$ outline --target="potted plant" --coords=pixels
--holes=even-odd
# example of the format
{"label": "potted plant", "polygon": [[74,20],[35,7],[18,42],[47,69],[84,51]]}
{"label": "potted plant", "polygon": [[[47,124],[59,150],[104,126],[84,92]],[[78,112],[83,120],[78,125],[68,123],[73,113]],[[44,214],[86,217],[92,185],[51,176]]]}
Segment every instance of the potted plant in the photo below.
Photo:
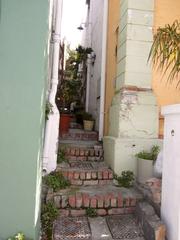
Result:
{"label": "potted plant", "polygon": [[144,184],[148,179],[153,177],[153,166],[154,162],[157,158],[157,156],[160,151],[160,147],[156,145],[154,145],[149,152],[143,151],[140,152],[135,155],[137,159],[137,181]]}
{"label": "potted plant", "polygon": [[80,110],[82,111],[77,111],[75,114],[76,118],[76,122],[79,124],[83,125],[83,120],[84,110]]}
{"label": "potted plant", "polygon": [[92,116],[93,115],[87,112],[84,112],[83,116],[83,120],[84,130],[88,131],[92,131],[94,126],[94,120]]}
{"label": "potted plant", "polygon": [[70,113],[70,96],[69,91],[68,82],[67,80],[63,80],[58,90],[58,94],[60,102],[58,106],[58,108],[60,112],[60,120],[59,125],[60,123],[59,129],[59,133],[61,137],[63,133],[64,134],[68,132],[70,126],[71,118],[72,117]]}

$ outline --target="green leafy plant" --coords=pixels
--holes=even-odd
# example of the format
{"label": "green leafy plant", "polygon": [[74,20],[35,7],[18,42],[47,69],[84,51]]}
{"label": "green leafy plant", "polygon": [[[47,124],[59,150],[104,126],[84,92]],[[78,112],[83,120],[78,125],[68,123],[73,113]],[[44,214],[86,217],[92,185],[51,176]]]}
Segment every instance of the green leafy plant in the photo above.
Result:
{"label": "green leafy plant", "polygon": [[80,45],[79,44],[78,48],[76,48],[77,55],[77,59],[78,63],[80,63],[87,60],[87,55],[91,53],[92,52],[93,52],[92,48],[85,48]]}
{"label": "green leafy plant", "polygon": [[132,187],[134,179],[134,173],[131,171],[123,171],[121,175],[122,176],[119,176],[115,174],[114,177],[117,181],[119,186],[122,187],[128,188]]}
{"label": "green leafy plant", "polygon": [[31,239],[26,237],[24,233],[20,232],[19,232],[13,236],[8,238],[7,240],[33,240]]}
{"label": "green leafy plant", "polygon": [[151,148],[150,152],[142,151],[138,153],[135,155],[137,158],[141,158],[142,159],[155,161],[156,160],[158,155],[160,151],[160,147],[156,145],[155,145]]}
{"label": "green leafy plant", "polygon": [[68,162],[67,158],[66,157],[66,150],[64,149],[60,149],[58,150],[57,159],[57,163],[59,163],[59,164],[64,162]]}
{"label": "green leafy plant", "polygon": [[56,100],[57,106],[60,112],[64,112],[67,113],[70,109],[70,104],[74,102],[79,103],[84,106],[85,96],[86,83],[85,78],[86,80],[87,60],[88,54],[92,52],[92,48],[85,48],[81,46],[79,46],[74,50],[70,49],[70,45],[68,45],[67,48],[67,58],[65,66],[66,66],[64,71],[63,69],[62,79],[58,87],[56,96]]}
{"label": "green leafy plant", "polygon": [[67,51],[68,57],[66,61],[66,66],[65,77],[69,77],[71,79],[77,79],[78,77],[78,72],[79,64],[83,63],[84,66],[86,63],[87,58],[88,54],[90,54],[93,50],[90,48],[85,48],[80,45],[74,50],[70,49],[70,46],[67,46]]}
{"label": "green leafy plant", "polygon": [[[159,27],[157,30],[156,34],[154,35],[154,39],[153,44],[151,48],[148,61],[151,59],[154,66],[156,66],[166,74],[166,73],[169,69],[169,75],[168,80],[172,81],[174,78],[179,76],[180,68],[180,22],[176,19],[172,25],[167,24],[163,27]],[[178,79],[177,87],[180,83],[180,80]]]}
{"label": "green leafy plant", "polygon": [[94,120],[92,116],[93,115],[87,112],[84,112],[83,115],[83,120],[92,121]]}
{"label": "green leafy plant", "polygon": [[[63,109],[68,108],[69,110],[71,102],[79,101],[79,100],[81,93],[81,86],[82,84],[80,80],[76,79],[70,79],[68,80],[64,79],[61,83],[60,87],[59,85],[58,93],[62,108]],[[61,111],[62,113],[62,110]]]}
{"label": "green leafy plant", "polygon": [[65,179],[65,178],[62,173],[57,171],[54,171],[50,173],[50,174],[43,177],[43,181],[48,187],[52,188],[55,192],[61,189],[64,189],[70,186],[70,184],[69,180]]}
{"label": "green leafy plant", "polygon": [[86,209],[86,215],[89,217],[96,217],[97,216],[97,212],[96,209],[90,207]]}
{"label": "green leafy plant", "polygon": [[50,202],[49,203],[42,205],[41,216],[41,222],[43,235],[45,235],[47,239],[51,240],[52,238],[52,229],[54,220],[57,218],[58,214],[58,210],[55,206],[54,203]]}
{"label": "green leafy plant", "polygon": [[20,232],[18,233],[12,237],[11,237],[6,240],[26,240],[27,239],[23,233]]}
{"label": "green leafy plant", "polygon": [[49,102],[46,103],[45,114],[45,119],[48,120],[50,119],[48,117],[50,113],[53,113],[52,109],[53,107],[53,105]]}
{"label": "green leafy plant", "polygon": [[76,118],[76,122],[80,124],[83,124],[83,116],[85,111],[83,110],[79,110],[81,111],[77,111],[75,114]]}

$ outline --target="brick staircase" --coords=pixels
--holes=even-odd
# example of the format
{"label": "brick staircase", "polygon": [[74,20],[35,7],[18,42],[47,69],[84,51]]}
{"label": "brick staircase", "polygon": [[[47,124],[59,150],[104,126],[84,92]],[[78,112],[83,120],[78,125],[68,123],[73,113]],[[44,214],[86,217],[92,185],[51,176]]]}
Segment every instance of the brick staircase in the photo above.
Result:
{"label": "brick staircase", "polygon": [[111,185],[100,186],[96,185],[97,186],[82,186],[79,188],[73,186],[69,189],[64,190],[54,193],[49,191],[47,197],[46,201],[51,201],[53,200],[57,208],[60,209],[60,216],[83,216],[87,214],[86,210],[90,208],[95,209],[98,216],[113,215],[127,214],[134,213],[136,204],[141,198],[141,195],[134,190],[125,189],[121,188]]}
{"label": "brick staircase", "polygon": [[98,139],[98,133],[95,131],[85,131],[81,129],[70,128],[68,133],[65,133],[61,135],[61,140],[67,140],[84,141],[97,141]]}
{"label": "brick staircase", "polygon": [[65,148],[66,150],[66,159],[67,157],[69,163],[64,165],[64,164],[57,166],[57,170],[61,171],[66,178],[70,181],[72,185],[77,186],[85,185],[83,186],[101,185],[112,184],[113,177],[113,173],[104,162],[103,159],[103,150],[101,145],[98,145],[93,148],[72,147],[74,146]]}
{"label": "brick staircase", "polygon": [[57,169],[61,171],[66,178],[70,181],[72,185],[79,186],[83,185],[87,186],[96,185],[103,185],[112,183],[113,178],[113,174],[112,170],[108,169],[108,167],[103,163],[99,163],[95,162],[89,163],[74,162],[74,163],[69,164],[69,166],[63,167],[58,167]]}
{"label": "brick staircase", "polygon": [[97,145],[93,147],[67,147],[66,150],[66,156],[70,162],[73,161],[103,161],[103,150],[101,145]]}
{"label": "brick staircase", "polygon": [[[97,140],[97,133],[93,132],[93,138],[90,132],[85,132],[78,128],[71,129],[68,135],[62,136],[60,140],[60,148],[65,150],[65,159],[69,160],[58,165],[56,170],[61,172],[72,184],[69,188],[54,192],[49,188],[46,198],[46,202],[53,201],[57,209],[59,209],[59,215],[53,225],[53,234],[52,239],[56,240],[85,239],[94,240],[107,239],[111,240],[116,239],[129,240],[127,239],[140,240],[165,240],[165,226],[157,215],[153,208],[149,203],[144,201],[144,194],[134,188],[130,189],[119,187],[113,177],[113,172],[104,161],[103,156],[103,147]],[[98,216],[93,219],[92,216]]]}
{"label": "brick staircase", "polygon": [[[134,189],[121,188],[114,184],[113,176],[113,172],[103,160],[103,148],[101,144],[94,140],[98,137],[96,132],[86,132],[83,130],[75,129],[71,129],[68,135],[60,137],[60,148],[64,149],[66,158],[69,161],[58,165],[57,171],[61,171],[65,178],[71,182],[71,188],[65,189],[55,192],[49,189],[47,196],[46,201],[54,201],[56,206],[60,211],[60,216],[82,216],[86,215],[88,209],[94,209],[98,216],[112,215],[134,213],[136,204],[143,196]],[[90,138],[91,134],[96,137]],[[63,141],[68,139],[68,143]]]}

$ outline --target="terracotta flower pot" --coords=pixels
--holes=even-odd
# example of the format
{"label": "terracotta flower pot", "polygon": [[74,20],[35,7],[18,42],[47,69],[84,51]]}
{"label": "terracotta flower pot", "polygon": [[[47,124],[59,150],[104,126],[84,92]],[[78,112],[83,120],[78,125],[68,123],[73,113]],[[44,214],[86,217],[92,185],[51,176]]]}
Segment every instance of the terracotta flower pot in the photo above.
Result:
{"label": "terracotta flower pot", "polygon": [[70,125],[71,119],[71,115],[69,114],[61,113],[60,116],[60,121],[59,132],[60,136],[63,134],[68,133],[68,132]]}

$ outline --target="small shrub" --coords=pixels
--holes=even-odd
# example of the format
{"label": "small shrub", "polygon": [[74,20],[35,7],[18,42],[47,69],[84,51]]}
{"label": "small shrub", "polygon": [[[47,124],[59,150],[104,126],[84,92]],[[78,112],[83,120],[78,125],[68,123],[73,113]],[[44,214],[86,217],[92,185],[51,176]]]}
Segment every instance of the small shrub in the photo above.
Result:
{"label": "small shrub", "polygon": [[68,162],[68,160],[66,158],[66,150],[64,149],[59,149],[57,156],[57,163],[59,164],[64,162]]}
{"label": "small shrub", "polygon": [[12,237],[11,237],[6,240],[26,240],[26,238],[24,234],[22,233],[18,233]]}
{"label": "small shrub", "polygon": [[51,240],[52,238],[52,229],[54,220],[57,218],[58,214],[58,210],[55,206],[54,203],[50,202],[49,203],[42,205],[41,216],[41,222],[42,230],[43,234],[47,237],[47,239]]}
{"label": "small shrub", "polygon": [[90,207],[86,209],[86,215],[89,217],[96,217],[97,215],[96,209]]}
{"label": "small shrub", "polygon": [[155,145],[151,148],[150,152],[142,151],[138,153],[135,155],[137,158],[141,158],[142,159],[155,161],[156,160],[158,155],[160,151],[160,147],[156,145]]}
{"label": "small shrub", "polygon": [[28,238],[27,238],[24,233],[20,232],[14,235],[14,236],[7,239],[8,240],[33,240]]}
{"label": "small shrub", "polygon": [[81,111],[77,111],[75,114],[76,118],[76,122],[80,124],[83,124],[83,116],[84,112],[82,109]]}
{"label": "small shrub", "polygon": [[53,188],[53,189],[55,192],[61,189],[64,189],[70,186],[70,182],[66,179],[64,177],[61,172],[53,171],[55,172],[51,172],[48,176],[47,174],[44,178],[43,176],[43,181],[48,187]]}
{"label": "small shrub", "polygon": [[121,175],[122,176],[119,176],[115,175],[114,177],[117,181],[119,186],[122,187],[128,188],[132,187],[134,179],[134,173],[131,171],[123,171]]}
{"label": "small shrub", "polygon": [[92,116],[93,115],[87,112],[84,112],[83,116],[83,120],[92,121],[94,120]]}

